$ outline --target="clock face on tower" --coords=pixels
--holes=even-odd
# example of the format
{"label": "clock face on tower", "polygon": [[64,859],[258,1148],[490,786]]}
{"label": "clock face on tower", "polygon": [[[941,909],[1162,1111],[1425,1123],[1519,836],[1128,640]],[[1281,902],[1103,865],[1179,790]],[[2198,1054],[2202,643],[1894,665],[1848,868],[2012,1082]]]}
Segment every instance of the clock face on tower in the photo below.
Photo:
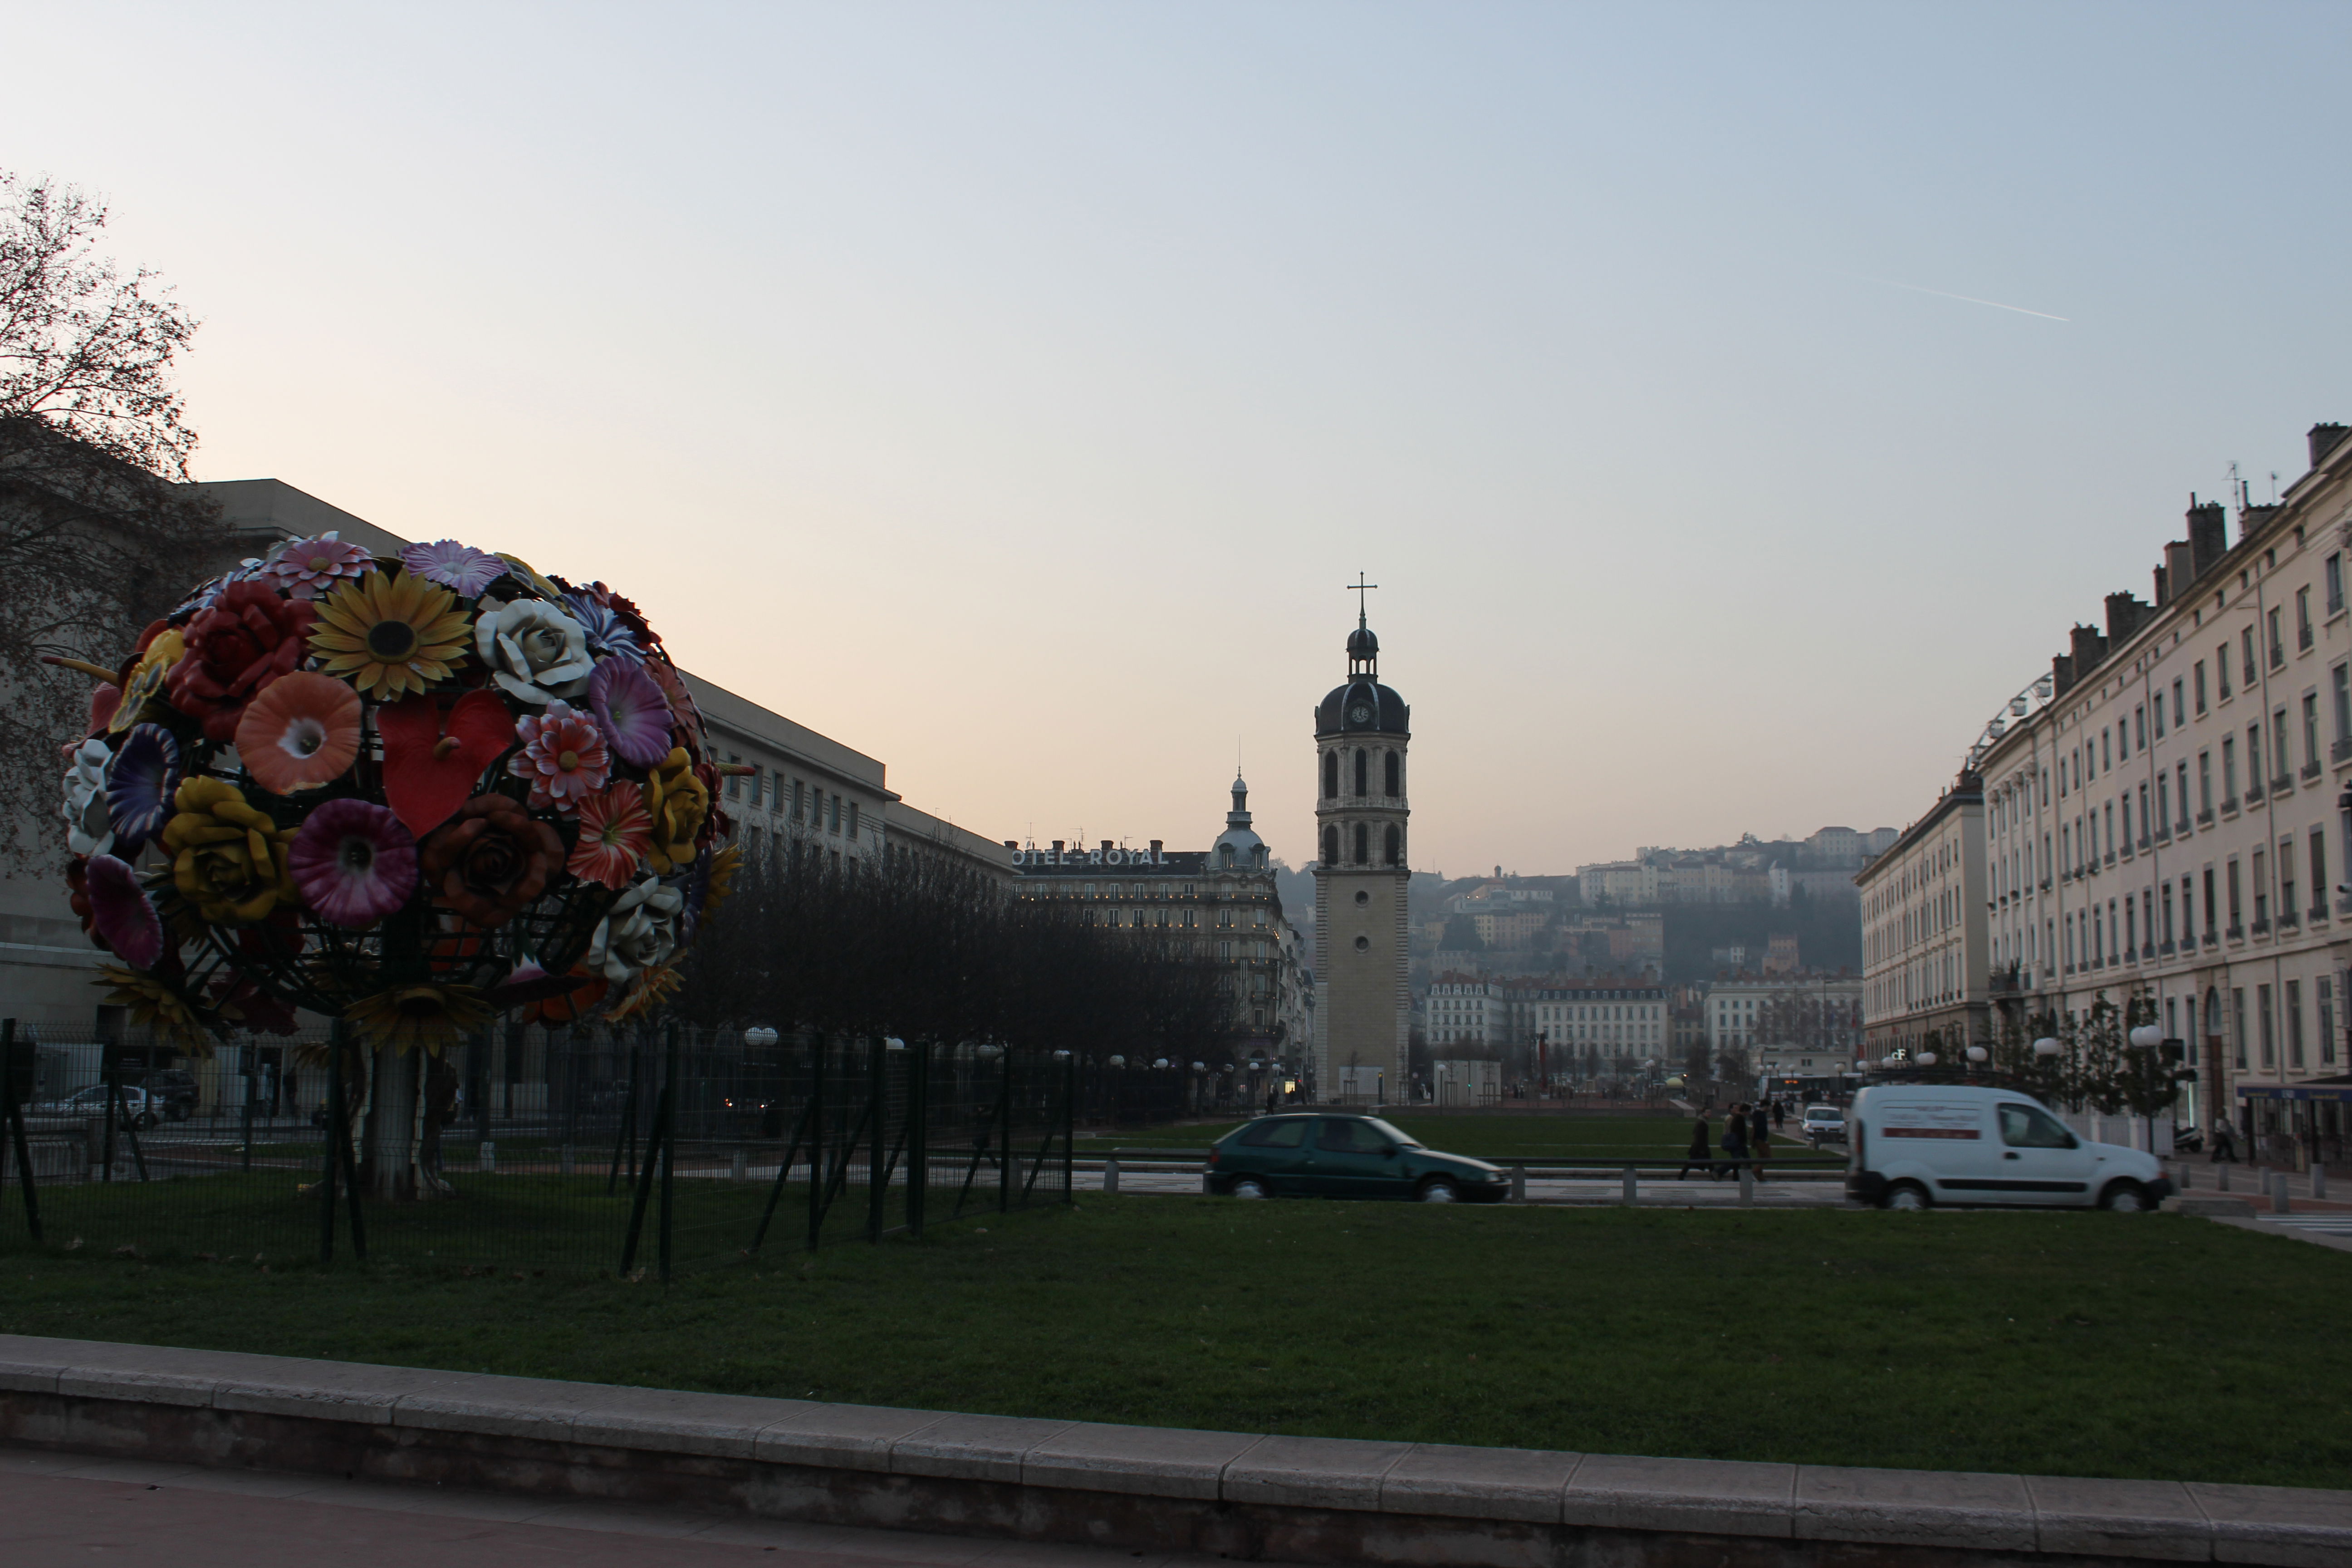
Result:
{"label": "clock face on tower", "polygon": [[1349,709],[1349,717],[1354,722],[1360,724],[1370,722],[1372,717],[1372,710],[1369,706],[1360,703]]}

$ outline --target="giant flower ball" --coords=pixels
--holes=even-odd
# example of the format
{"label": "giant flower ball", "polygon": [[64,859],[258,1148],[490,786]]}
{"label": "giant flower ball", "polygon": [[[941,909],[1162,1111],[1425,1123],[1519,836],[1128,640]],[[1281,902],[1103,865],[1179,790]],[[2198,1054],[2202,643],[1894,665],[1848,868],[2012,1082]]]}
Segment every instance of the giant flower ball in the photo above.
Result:
{"label": "giant flower ball", "polygon": [[577,587],[516,559],[443,540],[379,558],[333,534],[292,541],[196,590],[112,670],[62,660],[98,677],[88,733],[67,749],[63,802],[73,903],[92,940],[120,961],[105,969],[117,1000],[190,1048],[231,1029],[291,1032],[297,1007],[346,1019],[372,1044],[437,1050],[499,1014],[519,1009],[545,1022],[642,1015],[675,988],[681,947],[724,895],[733,870],[704,722],[676,668],[635,605],[598,582]]}

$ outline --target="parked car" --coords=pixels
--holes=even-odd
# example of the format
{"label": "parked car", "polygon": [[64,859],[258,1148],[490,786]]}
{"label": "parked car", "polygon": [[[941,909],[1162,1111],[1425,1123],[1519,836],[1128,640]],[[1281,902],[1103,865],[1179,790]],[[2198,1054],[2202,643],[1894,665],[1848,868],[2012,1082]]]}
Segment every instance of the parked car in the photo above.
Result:
{"label": "parked car", "polygon": [[[23,1113],[28,1116],[85,1118],[105,1116],[108,1090],[104,1085],[93,1085],[62,1099],[28,1104]],[[144,1089],[131,1085],[118,1088],[123,1124],[142,1131],[154,1127],[161,1119],[163,1101],[151,1098]]]}
{"label": "parked car", "polygon": [[194,1075],[184,1069],[173,1068],[152,1072],[142,1080],[141,1086],[152,1099],[160,1101],[159,1110],[171,1120],[184,1120],[194,1111],[200,1100],[199,1085]]}
{"label": "parked car", "polygon": [[1383,1120],[1362,1115],[1279,1114],[1253,1121],[1213,1144],[1208,1157],[1207,1180],[1210,1192],[1250,1199],[1284,1195],[1411,1199],[1425,1202],[1497,1202],[1508,1194],[1508,1173],[1485,1161],[1429,1150]]}
{"label": "parked car", "polygon": [[1833,1105],[1816,1104],[1806,1106],[1799,1130],[1809,1144],[1816,1148],[1826,1142],[1843,1142],[1846,1136],[1845,1114],[1843,1109]]}
{"label": "parked car", "polygon": [[1851,1158],[1845,1189],[1850,1198],[1888,1208],[1924,1209],[1939,1204],[2103,1207],[2130,1212],[2153,1208],[2174,1190],[2156,1157],[2135,1149],[2081,1139],[2033,1097],[2020,1091],[1958,1084],[1892,1083],[1867,1086],[1857,1093],[1849,1117]]}

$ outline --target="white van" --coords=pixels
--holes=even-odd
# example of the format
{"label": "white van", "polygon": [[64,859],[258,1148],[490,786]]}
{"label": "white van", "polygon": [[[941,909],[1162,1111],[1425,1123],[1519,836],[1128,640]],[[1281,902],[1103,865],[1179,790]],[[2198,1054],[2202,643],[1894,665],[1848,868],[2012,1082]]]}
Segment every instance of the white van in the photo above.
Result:
{"label": "white van", "polygon": [[1847,1115],[1851,1159],[1845,1188],[1850,1198],[1883,1207],[1922,1209],[1939,1204],[2103,1207],[2126,1211],[2151,1210],[2174,1190],[2154,1156],[2127,1147],[2081,1140],[2032,1096],[2018,1091],[1957,1084],[1885,1083],[1860,1089]]}

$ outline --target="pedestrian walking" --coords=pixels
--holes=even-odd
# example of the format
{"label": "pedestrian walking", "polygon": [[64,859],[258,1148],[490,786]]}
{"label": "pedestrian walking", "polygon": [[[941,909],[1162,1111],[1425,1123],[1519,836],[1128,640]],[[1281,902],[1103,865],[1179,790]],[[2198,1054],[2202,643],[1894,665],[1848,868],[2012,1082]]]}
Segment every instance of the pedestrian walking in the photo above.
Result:
{"label": "pedestrian walking", "polygon": [[1777,1098],[1771,1101],[1771,1120],[1773,1130],[1778,1131],[1784,1128],[1787,1115],[1787,1101]]}
{"label": "pedestrian walking", "polygon": [[1685,1179],[1695,1165],[1704,1175],[1711,1175],[1710,1124],[1707,1115],[1702,1110],[1696,1118],[1685,1163],[1677,1173],[1677,1181]]}
{"label": "pedestrian walking", "polygon": [[1732,1107],[1719,1142],[1724,1162],[1716,1167],[1716,1179],[1724,1179],[1735,1175],[1739,1167],[1738,1163],[1746,1160],[1748,1152],[1747,1111],[1748,1108],[1744,1102]]}
{"label": "pedestrian walking", "polygon": [[2235,1152],[2232,1129],[2227,1120],[2216,1117],[2211,1128],[2212,1146],[2209,1163],[2238,1163],[2238,1157]]}

